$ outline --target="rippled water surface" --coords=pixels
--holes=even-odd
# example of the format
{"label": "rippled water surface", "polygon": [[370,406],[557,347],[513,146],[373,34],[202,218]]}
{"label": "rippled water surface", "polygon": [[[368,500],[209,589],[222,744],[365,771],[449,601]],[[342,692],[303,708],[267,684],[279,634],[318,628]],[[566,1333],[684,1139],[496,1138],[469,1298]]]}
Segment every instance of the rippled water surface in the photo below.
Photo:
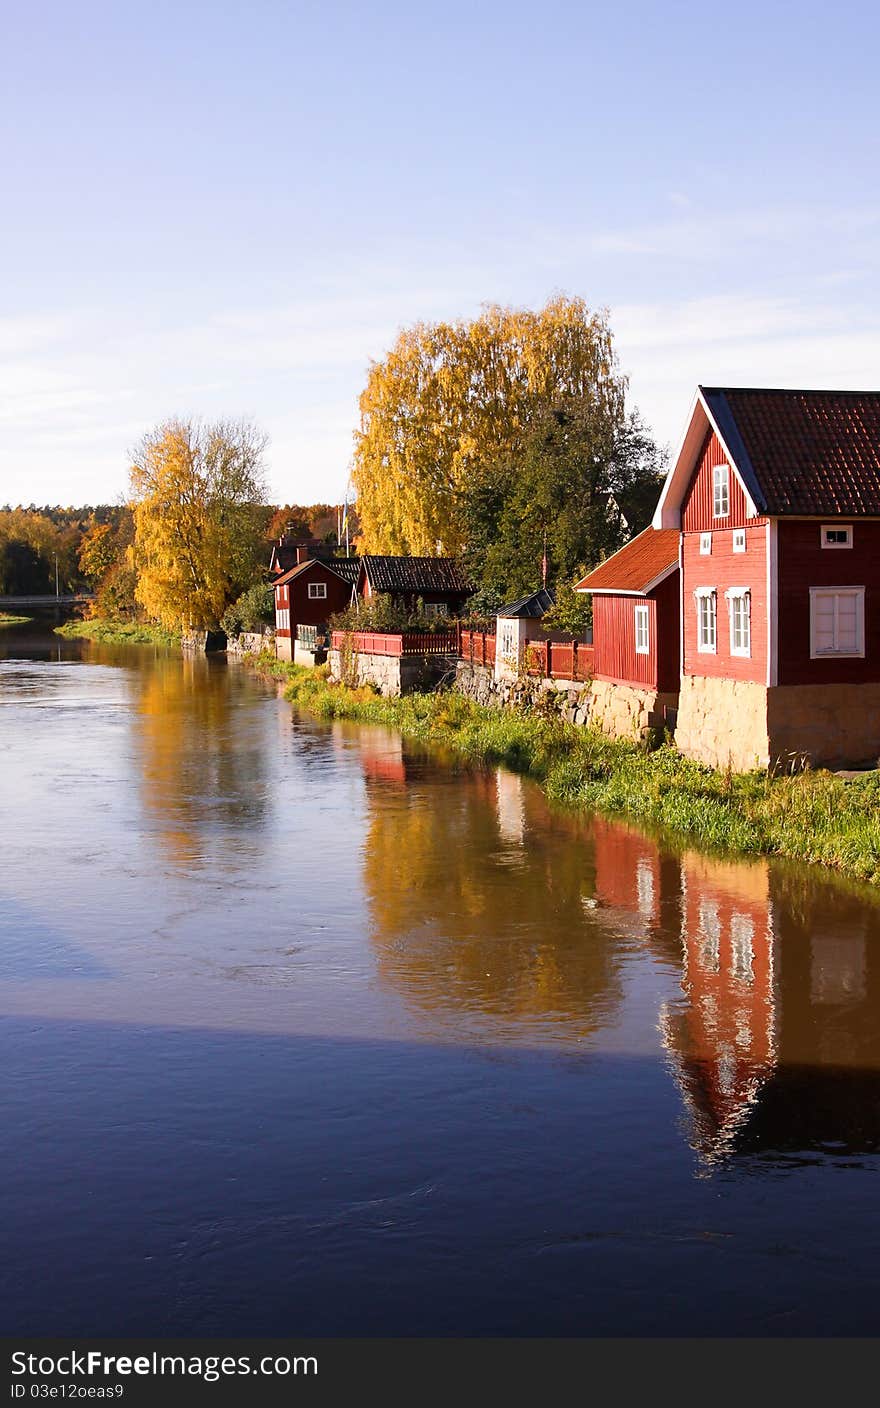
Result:
{"label": "rippled water surface", "polygon": [[662,847],[632,827],[553,813],[537,790],[506,772],[469,772],[376,730],[296,719],[274,691],[224,660],[68,643],[24,629],[0,631],[0,1174],[2,1327],[7,1334],[877,1334],[880,1284],[880,911],[873,895],[798,868],[726,861]]}

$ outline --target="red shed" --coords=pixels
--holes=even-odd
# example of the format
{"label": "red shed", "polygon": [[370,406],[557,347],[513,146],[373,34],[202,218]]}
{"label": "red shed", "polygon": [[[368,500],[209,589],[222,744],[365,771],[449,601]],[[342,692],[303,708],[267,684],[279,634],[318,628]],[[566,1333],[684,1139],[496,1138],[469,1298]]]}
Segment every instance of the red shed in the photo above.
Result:
{"label": "red shed", "polygon": [[279,659],[293,660],[298,626],[325,626],[332,614],[344,610],[350,605],[360,567],[358,559],[335,559],[331,561],[312,560],[301,562],[274,581],[276,629],[276,653]]}
{"label": "red shed", "polygon": [[576,590],[593,595],[594,680],[592,689],[590,719],[610,733],[637,736],[647,727],[674,726],[680,678],[679,532],[648,528],[576,584]]}
{"label": "red shed", "polygon": [[875,761],[880,751],[880,393],[699,387],[679,452],[669,471],[654,521],[656,529],[681,531],[682,684],[676,741],[685,753],[713,765],[748,769],[808,758],[814,763],[842,764]]}

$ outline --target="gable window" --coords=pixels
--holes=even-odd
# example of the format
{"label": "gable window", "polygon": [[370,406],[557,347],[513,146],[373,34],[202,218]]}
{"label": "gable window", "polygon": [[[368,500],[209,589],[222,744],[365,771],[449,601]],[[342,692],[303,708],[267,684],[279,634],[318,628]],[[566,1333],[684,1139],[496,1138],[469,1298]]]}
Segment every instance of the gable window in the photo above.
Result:
{"label": "gable window", "polygon": [[729,605],[730,641],[730,652],[732,656],[750,657],[750,593],[747,587],[733,587],[724,592]]}
{"label": "gable window", "polygon": [[322,582],[308,583],[308,595],[309,599],[326,599],[327,595],[327,584]]}
{"label": "gable window", "polygon": [[716,518],[729,516],[730,506],[730,473],[729,466],[725,463],[713,467],[713,516]]}
{"label": "gable window", "polygon": [[634,607],[635,619],[635,653],[646,656],[649,652],[649,606],[639,604]]}
{"label": "gable window", "polygon": [[745,529],[734,530],[733,537],[733,553],[746,553],[746,534]]}
{"label": "gable window", "polygon": [[700,555],[711,555],[712,549],[712,532],[705,532],[700,534]]}
{"label": "gable window", "polygon": [[811,658],[838,657],[864,657],[864,587],[846,587],[826,588],[810,588],[810,626]]}
{"label": "gable window", "polygon": [[837,525],[821,525],[821,548],[836,549],[843,549],[852,548],[852,525],[843,526]]}
{"label": "gable window", "polygon": [[694,594],[697,612],[697,645],[699,653],[716,653],[717,632],[716,627],[716,608],[717,596],[715,587],[703,587],[696,589]]}

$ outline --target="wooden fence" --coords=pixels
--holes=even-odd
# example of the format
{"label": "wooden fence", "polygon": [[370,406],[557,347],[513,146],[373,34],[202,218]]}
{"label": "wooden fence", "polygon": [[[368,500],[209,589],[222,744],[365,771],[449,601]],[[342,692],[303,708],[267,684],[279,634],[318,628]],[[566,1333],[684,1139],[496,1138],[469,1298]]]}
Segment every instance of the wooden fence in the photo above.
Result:
{"label": "wooden fence", "polygon": [[468,661],[473,665],[494,666],[496,650],[496,636],[483,631],[464,629],[460,631],[461,639],[459,652],[460,658]]}
{"label": "wooden fence", "polygon": [[353,632],[333,631],[332,636],[332,649],[341,650],[345,647],[346,635],[350,637],[352,650],[359,654],[372,654],[398,657],[420,655],[455,655],[458,650],[458,631],[428,633],[408,632],[380,633],[376,632]]}
{"label": "wooden fence", "polygon": [[576,641],[560,642],[547,640],[527,642],[525,649],[525,666],[527,674],[539,677],[583,681],[589,680],[592,676],[594,652],[593,647]]}

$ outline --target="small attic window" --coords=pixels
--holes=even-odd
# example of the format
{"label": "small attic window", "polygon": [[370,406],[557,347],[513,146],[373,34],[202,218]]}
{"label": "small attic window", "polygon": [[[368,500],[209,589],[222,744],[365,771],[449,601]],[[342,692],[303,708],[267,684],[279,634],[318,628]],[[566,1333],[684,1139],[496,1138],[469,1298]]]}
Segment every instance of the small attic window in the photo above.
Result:
{"label": "small attic window", "polygon": [[852,548],[852,525],[821,525],[821,548],[842,549]]}

